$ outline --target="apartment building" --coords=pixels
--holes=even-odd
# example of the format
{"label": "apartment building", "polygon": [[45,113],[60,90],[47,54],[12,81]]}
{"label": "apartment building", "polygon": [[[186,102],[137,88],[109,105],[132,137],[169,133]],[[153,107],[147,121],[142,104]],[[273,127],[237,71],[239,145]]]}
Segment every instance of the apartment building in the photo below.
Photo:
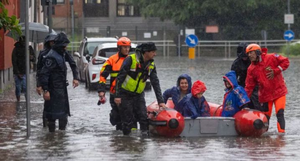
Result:
{"label": "apartment building", "polygon": [[[153,40],[172,39],[177,36],[179,28],[171,21],[162,21],[158,18],[145,18],[141,16],[140,9],[126,3],[126,0],[57,0],[57,5],[55,5],[55,13],[53,16],[53,28],[57,31],[65,31],[68,35],[72,35],[72,29],[75,33],[75,36],[82,39],[84,36],[93,37],[97,36],[101,37],[110,36],[126,36],[134,40]],[[71,25],[73,21],[74,25]]]}

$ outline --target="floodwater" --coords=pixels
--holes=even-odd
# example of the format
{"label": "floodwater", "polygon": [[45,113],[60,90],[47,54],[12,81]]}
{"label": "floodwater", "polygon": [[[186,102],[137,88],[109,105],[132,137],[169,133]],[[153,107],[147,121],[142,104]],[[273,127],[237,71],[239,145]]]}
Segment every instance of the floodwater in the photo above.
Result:
{"label": "floodwater", "polygon": [[[246,137],[206,137],[180,138],[149,137],[145,138],[140,136],[139,131],[135,131],[129,136],[123,136],[121,132],[117,131],[110,125],[108,116],[110,109],[109,102],[103,105],[97,106],[97,91],[87,91],[82,82],[78,88],[68,87],[72,115],[69,119],[69,123],[66,131],[58,131],[49,134],[47,129],[42,127],[42,119],[43,99],[35,93],[35,89],[34,74],[32,74],[31,81],[31,135],[29,139],[26,138],[26,109],[24,100],[25,98],[21,96],[21,103],[16,103],[12,89],[0,95],[0,160],[118,160],[230,160],[298,160],[300,147],[300,119],[299,100],[300,60],[291,60],[290,68],[284,73],[289,92],[287,96],[287,101],[285,113],[286,121],[286,135],[280,135],[277,133],[276,122],[276,115],[273,113],[270,124],[270,129],[266,134],[258,138]],[[199,79],[206,83],[207,89],[204,95],[208,101],[221,104],[224,92],[224,85],[221,77],[230,69],[233,60],[218,58],[220,59],[198,58],[195,60],[190,60],[184,57],[171,57],[167,58],[161,57],[156,57],[155,60],[161,85],[162,91],[175,85],[178,76],[183,73],[190,74],[193,81]],[[156,99],[153,90],[146,92],[146,102],[149,104]],[[72,80],[71,72],[68,73],[69,80]]]}

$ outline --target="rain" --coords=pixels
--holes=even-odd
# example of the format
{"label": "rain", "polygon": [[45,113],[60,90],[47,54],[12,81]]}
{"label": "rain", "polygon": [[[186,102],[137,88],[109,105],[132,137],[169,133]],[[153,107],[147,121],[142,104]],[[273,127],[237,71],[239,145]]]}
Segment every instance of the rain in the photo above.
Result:
{"label": "rain", "polygon": [[[32,63],[29,76],[30,114],[30,138],[27,131],[26,99],[23,92],[18,103],[15,94],[15,84],[12,75],[11,53],[14,46],[13,35],[5,35],[0,32],[0,57],[4,50],[8,50],[5,60],[0,59],[1,84],[0,93],[0,160],[173,160],[297,160],[300,156],[298,152],[300,143],[300,122],[299,97],[300,61],[297,50],[299,33],[298,24],[298,11],[294,10],[300,3],[293,0],[286,2],[277,1],[272,3],[252,1],[236,3],[232,0],[226,2],[221,10],[211,10],[215,7],[219,9],[220,0],[213,2],[205,0],[201,2],[195,1],[155,1],[119,0],[113,2],[106,0],[86,0],[82,1],[74,0],[52,0],[54,12],[52,26],[46,29],[56,33],[65,32],[70,40],[67,50],[73,57],[78,67],[81,58],[85,59],[86,63],[92,62],[94,54],[101,45],[97,44],[93,46],[95,50],[88,51],[91,57],[89,62],[80,50],[85,37],[89,38],[104,37],[129,37],[135,45],[147,42],[155,42],[157,50],[154,60],[162,92],[176,85],[178,76],[185,73],[191,76],[192,82],[199,80],[205,83],[207,90],[203,94],[208,102],[219,104],[223,103],[225,91],[223,76],[230,71],[232,63],[237,57],[237,47],[240,42],[255,43],[267,48],[269,53],[277,53],[288,57],[290,63],[288,69],[282,72],[288,91],[284,113],[285,119],[285,134],[278,133],[276,113],[274,106],[269,125],[269,130],[260,137],[226,136],[184,137],[167,137],[154,135],[142,136],[140,129],[132,131],[130,135],[123,135],[122,131],[111,125],[109,115],[111,108],[109,101],[104,104],[97,105],[99,98],[97,90],[87,74],[78,76],[81,80],[78,87],[73,88],[72,84],[73,76],[71,68],[67,62],[67,79],[70,85],[67,86],[71,115],[68,119],[66,130],[59,130],[56,121],[56,132],[49,132],[48,127],[43,127],[43,118],[44,101],[43,96],[36,94],[36,72]],[[236,14],[240,12],[230,12],[229,8],[247,5],[241,12],[246,13],[263,9],[275,17],[279,16],[282,22],[274,21],[275,27],[270,29],[269,20],[270,16],[260,17],[255,12],[243,20],[243,15],[231,15],[220,17],[214,17],[229,13]],[[145,92],[146,106],[157,100],[153,87]],[[37,53],[42,49],[40,37],[35,41],[33,35],[29,41]],[[64,5],[69,14],[61,16],[68,22],[63,27],[57,15]],[[29,12],[33,14],[33,7],[35,3],[42,9],[48,10],[47,5],[43,7],[41,1],[30,0]],[[285,13],[293,14],[293,23],[283,23]],[[185,12],[193,11],[188,18],[179,14],[180,4]],[[113,10],[114,17],[109,18],[112,13],[108,10],[97,10],[95,6],[103,6]],[[26,2],[14,2],[10,0],[10,4],[4,5],[9,10],[12,4],[19,5]],[[2,49],[1,39],[12,45]],[[45,19],[39,23],[49,25],[47,15],[43,15]],[[206,16],[213,16],[215,21],[205,20]],[[188,35],[195,35],[196,39],[192,37],[195,41],[189,41]],[[163,13],[163,7],[171,7],[175,12],[166,9]],[[283,11],[275,11],[270,8],[275,6]],[[139,23],[134,24],[135,18],[142,19]],[[152,9],[158,6],[162,7],[155,12]],[[32,16],[28,21],[33,22],[34,15],[28,14]],[[230,24],[228,18],[236,17]],[[250,27],[250,22],[259,23]],[[95,20],[95,16],[100,16],[99,20]],[[107,90],[106,99],[110,98]],[[2,64],[10,70],[3,69]],[[291,8],[286,7],[290,2]],[[87,12],[88,7],[93,8]],[[177,15],[171,19],[172,14]],[[20,19],[25,19],[21,14]],[[116,43],[117,39],[111,42]],[[123,28],[118,24],[123,24]],[[284,34],[287,30],[291,31]],[[260,21],[269,21],[264,23]]]}

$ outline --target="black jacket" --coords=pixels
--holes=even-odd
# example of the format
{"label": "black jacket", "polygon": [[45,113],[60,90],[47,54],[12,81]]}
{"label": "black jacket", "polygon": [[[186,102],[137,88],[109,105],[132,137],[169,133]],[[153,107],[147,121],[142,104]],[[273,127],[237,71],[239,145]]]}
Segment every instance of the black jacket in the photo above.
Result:
{"label": "black jacket", "polygon": [[[41,51],[40,52],[38,58],[37,66],[37,70],[36,77],[37,87],[40,87],[41,86],[39,80],[39,78],[38,78],[42,69],[43,65],[43,59],[48,53],[51,49],[52,48],[46,48]],[[78,71],[77,66],[72,56],[67,52],[65,54],[65,62],[66,60],[69,64],[72,70],[73,75],[73,79],[79,80],[78,75]]]}
{"label": "black jacket", "polygon": [[53,49],[51,49],[48,53],[43,59],[44,64],[43,62],[42,68],[39,73],[38,80],[44,91],[45,90],[46,90],[50,92],[50,99],[49,101],[45,101],[45,107],[44,111],[45,113],[45,117],[52,120],[59,119],[67,117],[67,115],[70,115],[69,103],[68,98],[66,78],[67,78],[67,67],[65,61],[65,52],[61,53]]}
{"label": "black jacket", "polygon": [[[243,49],[239,50],[241,51],[238,50],[237,55],[238,56],[234,61],[231,67],[231,71],[232,70],[236,72],[236,77],[239,85],[242,85],[240,86],[245,87],[245,82],[247,74],[247,70],[251,62],[245,52],[245,48],[248,46],[246,44],[242,44]],[[247,60],[243,60],[244,57]]]}
{"label": "black jacket", "polygon": [[[12,56],[13,74],[26,74],[26,53],[24,44],[19,42],[17,42],[14,44],[15,48],[13,49]],[[29,47],[30,61],[33,62],[35,62],[35,56],[33,48],[30,45]]]}
{"label": "black jacket", "polygon": [[48,53],[51,49],[52,48],[43,48],[45,49],[41,50],[38,56],[37,69],[36,73],[36,77],[37,87],[40,87],[39,79],[39,75],[42,69],[43,65],[43,59]]}

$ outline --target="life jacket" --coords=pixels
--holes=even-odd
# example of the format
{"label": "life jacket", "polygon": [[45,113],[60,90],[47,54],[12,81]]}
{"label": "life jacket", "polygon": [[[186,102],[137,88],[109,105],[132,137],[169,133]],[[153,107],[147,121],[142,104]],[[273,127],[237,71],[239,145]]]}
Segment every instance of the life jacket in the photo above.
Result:
{"label": "life jacket", "polygon": [[118,53],[113,55],[104,63],[100,72],[100,79],[99,83],[106,83],[106,77],[102,76],[102,74],[106,69],[109,66],[111,66],[111,71],[109,71],[110,75],[110,93],[115,94],[116,78],[119,72],[123,62],[126,57],[127,56],[120,56],[120,53]]}
{"label": "life jacket", "polygon": [[[142,69],[141,64],[139,60],[136,55],[137,54],[131,54],[130,56],[132,59],[132,63],[130,69],[131,74],[127,74],[127,75],[123,83],[122,84],[122,88],[126,90],[131,92],[140,94],[143,92],[146,85],[146,81],[147,79],[150,75],[154,68],[154,62],[149,63],[144,69]],[[135,78],[131,77],[134,76],[135,76]]]}

